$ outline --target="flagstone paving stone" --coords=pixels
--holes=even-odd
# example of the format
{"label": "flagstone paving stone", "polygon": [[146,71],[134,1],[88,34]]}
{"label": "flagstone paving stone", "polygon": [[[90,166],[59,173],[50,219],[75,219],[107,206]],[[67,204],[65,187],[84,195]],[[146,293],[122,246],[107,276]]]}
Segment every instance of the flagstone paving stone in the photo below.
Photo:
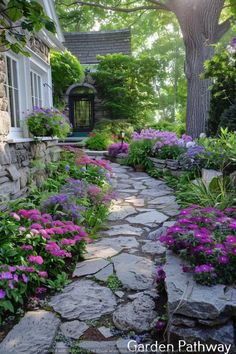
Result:
{"label": "flagstone paving stone", "polygon": [[141,213],[135,216],[126,218],[127,221],[132,224],[139,224],[146,225],[155,224],[159,224],[167,220],[168,220],[169,217],[160,212],[159,212],[155,210],[152,210],[148,211],[144,212],[146,213]]}
{"label": "flagstone paving stone", "polygon": [[144,290],[149,288],[153,286],[154,282],[154,277],[155,267],[152,261],[146,258],[137,256],[131,254],[123,253],[119,255],[112,258],[117,276],[123,285],[125,287],[129,289],[136,290]]}
{"label": "flagstone paving stone", "polygon": [[84,320],[88,320],[100,318],[103,315],[111,313],[115,310],[116,304],[116,299],[111,290],[108,288],[101,286],[95,282],[90,280],[78,280],[66,286],[62,292],[52,297],[49,304],[52,308],[64,318],[68,320],[77,319],[84,321]]}
{"label": "flagstone paving stone", "polygon": [[99,271],[109,265],[109,262],[108,262],[103,259],[91,259],[93,260],[88,260],[78,263],[77,264],[75,269],[73,273],[73,277],[79,277],[97,273]]}
{"label": "flagstone paving stone", "polygon": [[134,208],[131,206],[124,206],[114,205],[111,209],[108,218],[109,221],[116,221],[121,220],[128,216],[132,214],[135,214],[136,212],[135,208]]}
{"label": "flagstone paving stone", "polygon": [[79,339],[89,327],[86,323],[76,320],[75,321],[65,322],[61,325],[60,329],[65,336],[71,338],[75,339]]}
{"label": "flagstone paving stone", "polygon": [[60,324],[60,320],[56,316],[56,315],[50,312],[42,310],[37,311],[29,311],[20,321],[8,334],[4,340],[0,344],[0,354],[24,354],[47,353],[52,345],[58,328]]}

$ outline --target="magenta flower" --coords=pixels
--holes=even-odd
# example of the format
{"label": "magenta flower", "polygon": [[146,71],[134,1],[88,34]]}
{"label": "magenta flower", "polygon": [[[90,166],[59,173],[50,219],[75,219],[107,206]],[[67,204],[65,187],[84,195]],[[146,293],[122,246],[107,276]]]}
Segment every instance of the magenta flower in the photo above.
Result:
{"label": "magenta flower", "polygon": [[61,244],[68,245],[73,245],[77,242],[76,241],[75,239],[67,239],[63,238],[65,239],[61,239],[60,243],[61,241]]}
{"label": "magenta flower", "polygon": [[158,320],[156,324],[156,329],[160,331],[160,330],[164,330],[162,329],[166,326],[166,322],[161,320]]}
{"label": "magenta flower", "polygon": [[39,276],[43,278],[48,277],[48,273],[45,271],[40,271],[38,272]]}
{"label": "magenta flower", "polygon": [[38,287],[37,289],[36,287],[35,293],[37,294],[41,294],[46,292],[48,290],[44,287]]}
{"label": "magenta flower", "polygon": [[16,221],[20,221],[20,216],[16,213],[15,212],[11,212],[10,214]]}
{"label": "magenta flower", "polygon": [[229,260],[227,256],[222,255],[218,257],[218,260],[220,264],[228,264],[229,262]]}
{"label": "magenta flower", "polygon": [[29,262],[39,264],[39,265],[43,264],[43,258],[40,256],[34,256],[32,255],[28,257]]}
{"label": "magenta flower", "polygon": [[25,245],[27,244],[21,246],[22,251],[23,250],[28,251],[33,249],[34,248],[30,245]]}

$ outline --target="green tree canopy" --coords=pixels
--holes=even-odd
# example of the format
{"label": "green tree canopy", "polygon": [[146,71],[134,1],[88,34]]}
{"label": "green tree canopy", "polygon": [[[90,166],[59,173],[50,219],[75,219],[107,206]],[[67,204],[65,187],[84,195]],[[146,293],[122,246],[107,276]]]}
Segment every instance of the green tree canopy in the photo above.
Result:
{"label": "green tree canopy", "polygon": [[136,57],[132,57],[121,54],[115,54],[104,57],[97,57],[100,61],[94,76],[99,93],[103,101],[103,106],[109,113],[109,119],[125,119],[135,125],[139,124],[141,125],[153,120],[156,107],[156,97],[153,85],[153,81],[159,71],[159,66],[156,60],[144,56]]}
{"label": "green tree canopy", "polygon": [[52,73],[52,79],[54,91],[54,104],[58,106],[59,105],[63,104],[63,97],[65,92],[68,87],[74,83],[80,82],[83,78],[84,72],[83,68],[78,59],[74,56],[67,50],[63,52],[52,51],[50,59],[51,63]]}

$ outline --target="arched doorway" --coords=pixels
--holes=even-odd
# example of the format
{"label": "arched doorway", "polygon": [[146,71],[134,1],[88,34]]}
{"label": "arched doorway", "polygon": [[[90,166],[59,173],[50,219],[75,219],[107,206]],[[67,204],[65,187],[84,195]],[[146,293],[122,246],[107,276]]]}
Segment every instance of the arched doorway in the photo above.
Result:
{"label": "arched doorway", "polygon": [[66,93],[69,110],[69,118],[73,128],[73,136],[80,136],[91,131],[94,126],[95,115],[94,108],[94,102],[96,90],[92,85],[86,83],[82,84],[75,84],[69,87]]}

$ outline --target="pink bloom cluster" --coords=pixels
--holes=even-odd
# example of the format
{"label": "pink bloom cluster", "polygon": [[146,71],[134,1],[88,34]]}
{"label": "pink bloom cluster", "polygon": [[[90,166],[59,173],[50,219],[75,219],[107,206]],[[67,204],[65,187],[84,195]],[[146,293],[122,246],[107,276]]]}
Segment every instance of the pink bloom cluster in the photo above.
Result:
{"label": "pink bloom cluster", "polygon": [[96,159],[96,160],[91,158],[87,155],[84,155],[82,156],[76,160],[77,165],[83,166],[86,165],[93,165],[104,168],[105,169],[110,172],[112,171],[112,169],[110,165],[109,161],[100,159]]}
{"label": "pink bloom cluster", "polygon": [[228,208],[223,211],[211,207],[207,208],[202,208],[194,205],[180,212],[180,217],[174,225],[168,229],[166,235],[161,236],[160,241],[175,252],[183,257],[190,262],[190,267],[196,275],[198,280],[207,283],[212,283],[216,282],[223,283],[233,283],[236,279],[236,209]]}

